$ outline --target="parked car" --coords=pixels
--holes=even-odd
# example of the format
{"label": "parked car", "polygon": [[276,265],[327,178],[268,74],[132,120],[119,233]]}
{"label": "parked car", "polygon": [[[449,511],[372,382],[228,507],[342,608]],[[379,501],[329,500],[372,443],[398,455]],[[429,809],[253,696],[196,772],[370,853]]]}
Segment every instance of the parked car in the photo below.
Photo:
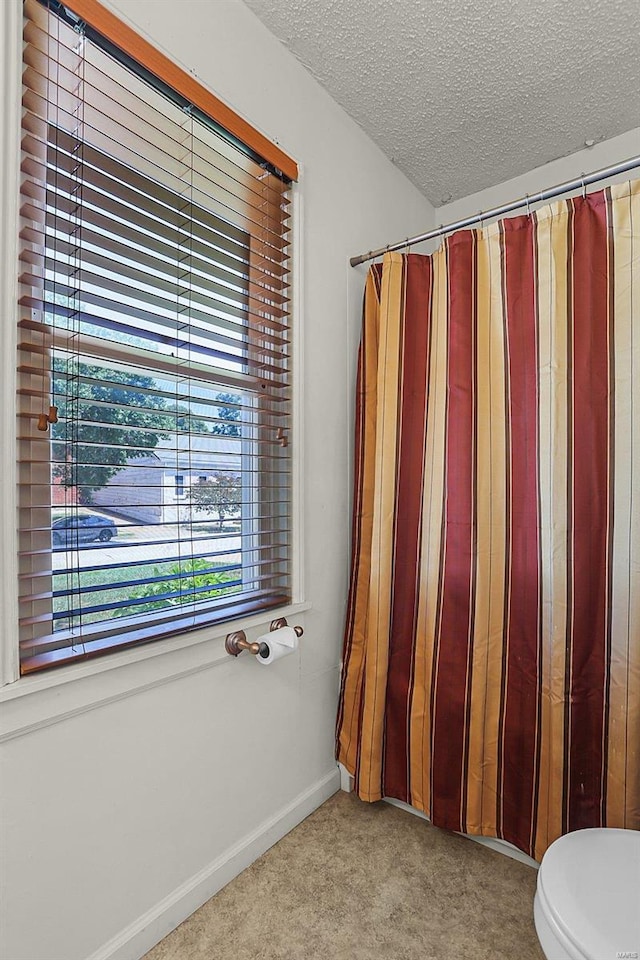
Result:
{"label": "parked car", "polygon": [[79,513],[55,520],[52,524],[52,542],[54,546],[74,547],[82,544],[96,541],[107,542],[117,535],[117,526],[110,518],[99,515],[87,513]]}

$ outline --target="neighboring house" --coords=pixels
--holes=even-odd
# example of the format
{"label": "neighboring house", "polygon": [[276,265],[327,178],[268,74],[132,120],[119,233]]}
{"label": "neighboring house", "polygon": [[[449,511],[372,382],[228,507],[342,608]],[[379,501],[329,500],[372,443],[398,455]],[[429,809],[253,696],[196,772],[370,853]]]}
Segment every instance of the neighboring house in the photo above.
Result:
{"label": "neighboring house", "polygon": [[191,439],[191,454],[187,450],[187,437],[178,433],[162,441],[146,456],[134,458],[111,479],[107,485],[92,495],[93,505],[112,511],[124,517],[145,523],[174,522],[190,520],[189,488],[194,484],[208,481],[215,473],[227,473],[238,477],[241,472],[240,442],[235,438],[214,436]]}

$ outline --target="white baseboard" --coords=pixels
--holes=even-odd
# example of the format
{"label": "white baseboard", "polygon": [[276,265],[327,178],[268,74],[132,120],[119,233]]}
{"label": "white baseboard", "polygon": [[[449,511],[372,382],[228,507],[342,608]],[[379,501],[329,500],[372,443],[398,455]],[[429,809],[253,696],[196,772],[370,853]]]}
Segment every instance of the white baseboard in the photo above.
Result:
{"label": "white baseboard", "polygon": [[188,880],[87,958],[87,960],[139,960],[156,944],[310,814],[326,800],[340,789],[340,774],[337,768],[297,797],[277,814],[263,823],[254,831]]}
{"label": "white baseboard", "polygon": [[340,789],[345,792],[350,793],[354,791],[354,778],[342,763],[338,763],[338,767],[340,775]]}
{"label": "white baseboard", "polygon": [[[521,862],[536,869],[539,867],[539,863],[535,860],[509,842],[496,838],[472,835],[464,833],[460,833],[459,835],[485,846],[501,854]],[[384,801],[416,816],[430,822],[429,818],[422,812],[406,803],[393,798],[386,798],[385,796]]]}

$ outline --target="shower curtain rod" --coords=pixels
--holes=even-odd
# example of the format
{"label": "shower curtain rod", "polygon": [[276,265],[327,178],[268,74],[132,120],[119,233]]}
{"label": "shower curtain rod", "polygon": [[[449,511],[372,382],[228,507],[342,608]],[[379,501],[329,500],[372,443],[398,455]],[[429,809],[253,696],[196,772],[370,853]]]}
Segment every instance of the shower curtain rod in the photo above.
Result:
{"label": "shower curtain rod", "polygon": [[474,215],[419,235],[352,258],[349,263],[354,267],[383,255],[384,253],[406,248],[415,244],[440,237],[447,233],[462,229],[505,214],[532,203],[544,201],[579,188],[583,188],[597,181],[640,167],[640,156],[636,156],[616,165],[599,170],[539,192],[486,211],[480,211]]}

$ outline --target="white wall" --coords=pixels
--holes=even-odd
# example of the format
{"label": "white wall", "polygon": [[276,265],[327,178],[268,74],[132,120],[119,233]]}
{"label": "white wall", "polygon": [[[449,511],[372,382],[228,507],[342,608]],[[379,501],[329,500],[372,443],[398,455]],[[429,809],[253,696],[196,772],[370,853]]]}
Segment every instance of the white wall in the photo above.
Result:
{"label": "white wall", "polygon": [[[10,684],[2,692],[0,740],[2,771],[2,956],[10,960],[74,960],[138,956],[339,785],[333,757],[333,733],[348,565],[352,392],[364,269],[351,270],[347,257],[432,226],[433,209],[239,0],[112,0],[114,9],[299,161],[302,173],[298,193],[302,227],[298,237],[302,298],[296,313],[305,352],[297,372],[302,388],[299,443],[304,501],[301,529],[305,598],[312,606],[289,617],[306,628],[299,655],[263,670],[246,654],[235,661],[223,654],[222,639],[191,636]],[[18,0],[4,0],[0,14],[5,34],[3,56],[3,144],[16,145],[11,87],[18,87]],[[12,471],[4,460],[0,480],[4,496],[7,577],[1,582],[11,599],[13,558]],[[11,385],[12,327],[5,316],[5,380]],[[10,612],[4,611],[3,638],[11,650],[16,639]],[[2,198],[15,213],[9,164]],[[254,639],[265,627],[253,617],[246,632]],[[13,439],[1,436],[2,450],[12,449]],[[11,238],[12,221],[4,223],[5,237]],[[5,417],[5,433],[13,417],[10,407]]]}

